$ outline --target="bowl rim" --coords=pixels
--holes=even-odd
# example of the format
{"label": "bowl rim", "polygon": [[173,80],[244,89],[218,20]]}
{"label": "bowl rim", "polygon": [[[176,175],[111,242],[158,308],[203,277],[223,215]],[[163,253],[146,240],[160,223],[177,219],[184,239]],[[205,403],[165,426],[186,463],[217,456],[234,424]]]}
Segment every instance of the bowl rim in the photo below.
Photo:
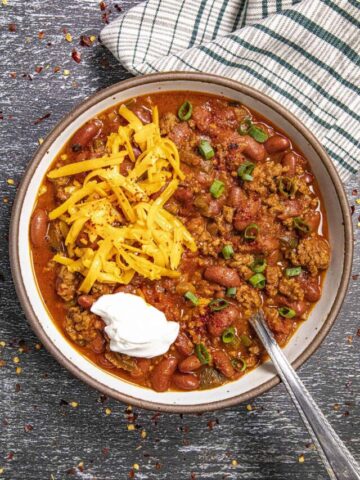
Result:
{"label": "bowl rim", "polygon": [[105,385],[82,371],[64,355],[60,349],[49,339],[34,311],[28,297],[21,273],[18,244],[19,236],[19,224],[23,202],[30,180],[45,154],[60,133],[72,123],[74,119],[99,102],[121,91],[149,83],[175,81],[194,81],[214,84],[235,90],[263,103],[285,118],[293,127],[299,131],[317,153],[325,167],[335,188],[340,205],[343,218],[345,239],[344,246],[344,262],[340,287],[325,321],[308,347],[291,363],[295,369],[299,368],[318,348],[329,332],[336,318],[345,297],[350,277],[353,255],[353,244],[352,223],[348,202],[342,182],[332,162],[323,147],[313,134],[290,112],[265,94],[240,82],[204,73],[182,72],[167,72],[151,74],[124,80],[99,91],[89,97],[70,111],[50,132],[28,165],[21,181],[13,206],[10,224],[9,245],[10,264],[16,292],[23,310],[28,321],[33,330],[50,354],[64,367],[81,380],[100,392],[115,399],[141,408],[172,413],[193,413],[210,411],[233,406],[246,401],[267,391],[277,385],[281,381],[278,376],[244,393],[225,399],[209,403],[194,405],[183,405],[161,404],[151,401],[144,400],[119,392]]}

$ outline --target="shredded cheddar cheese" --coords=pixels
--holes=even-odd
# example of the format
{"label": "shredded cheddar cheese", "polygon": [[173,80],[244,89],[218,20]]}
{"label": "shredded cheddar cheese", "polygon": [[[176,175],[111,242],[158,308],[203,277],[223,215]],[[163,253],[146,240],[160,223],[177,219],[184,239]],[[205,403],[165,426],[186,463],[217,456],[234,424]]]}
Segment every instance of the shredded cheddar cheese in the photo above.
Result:
{"label": "shredded cheddar cheese", "polygon": [[[117,133],[112,133],[108,136],[106,148],[108,152],[106,156],[64,165],[48,173],[48,178],[53,179],[75,175],[81,173],[87,173],[84,183],[73,182],[68,199],[49,213],[50,220],[62,219],[69,227],[65,242],[67,254],[55,254],[54,261],[66,266],[72,272],[79,272],[84,278],[80,287],[81,292],[89,293],[95,282],[128,284],[136,273],[152,280],[158,279],[163,276],[174,277],[179,276],[178,267],[185,247],[195,252],[197,248],[193,238],[181,221],[163,207],[174,193],[179,183],[185,176],[180,167],[179,153],[175,144],[170,140],[160,136],[158,110],[154,108],[152,114],[152,123],[144,125],[137,116],[124,105],[120,106],[119,113],[129,124],[120,126]],[[121,175],[120,166],[126,157],[134,163],[127,176]],[[134,143],[140,148],[141,153],[136,160],[133,148]],[[154,201],[150,199],[151,195],[161,192]],[[87,234],[87,240],[82,242],[81,233]]]}

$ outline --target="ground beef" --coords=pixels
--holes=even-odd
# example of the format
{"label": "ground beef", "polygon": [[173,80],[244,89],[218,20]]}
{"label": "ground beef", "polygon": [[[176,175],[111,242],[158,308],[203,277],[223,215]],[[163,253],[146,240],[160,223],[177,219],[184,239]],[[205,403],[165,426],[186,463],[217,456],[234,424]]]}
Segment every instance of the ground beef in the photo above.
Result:
{"label": "ground beef", "polygon": [[115,286],[114,284],[108,284],[97,282],[95,282],[91,290],[91,293],[96,296],[99,296],[113,293]]}
{"label": "ground beef", "polygon": [[160,119],[160,129],[161,135],[168,135],[179,122],[175,114],[169,112],[169,113],[164,114]]}
{"label": "ground beef", "polygon": [[268,265],[266,269],[266,291],[269,296],[275,296],[277,293],[278,289],[279,281],[281,277],[281,270],[279,266],[275,265],[274,266]]}
{"label": "ground beef", "polygon": [[253,314],[260,308],[261,304],[261,298],[258,292],[253,288],[246,284],[242,284],[237,289],[236,297],[243,312],[245,318],[250,318],[252,314]]}
{"label": "ground beef", "polygon": [[76,343],[81,346],[84,346],[96,338],[100,329],[102,329],[103,325],[102,321],[98,317],[87,310],[83,310],[79,307],[71,307],[68,311],[65,320],[65,330],[69,337]]}
{"label": "ground beef", "polygon": [[239,253],[234,255],[233,259],[230,264],[231,267],[236,268],[239,274],[242,279],[247,280],[254,274],[250,267],[254,260],[254,256],[250,254],[243,254]]}
{"label": "ground beef", "polygon": [[317,275],[319,271],[328,268],[330,260],[330,248],[326,239],[316,234],[311,236],[300,240],[300,241],[296,249],[289,252],[290,259],[293,264],[302,266],[309,270],[310,274],[313,276]]}
{"label": "ground beef", "polygon": [[69,271],[66,266],[61,266],[58,272],[55,285],[56,287],[56,293],[66,302],[72,301],[75,297],[78,284],[77,278],[75,273]]}
{"label": "ground beef", "polygon": [[304,298],[304,291],[297,279],[293,278],[289,278],[283,277],[280,282],[279,287],[279,289],[280,293],[284,295],[290,299],[296,301],[305,299]]}
{"label": "ground beef", "polygon": [[244,182],[244,189],[250,192],[256,192],[263,197],[265,197],[271,193],[277,192],[277,177],[281,176],[283,172],[283,168],[281,164],[271,161],[256,165],[252,175],[254,180],[251,182]]}

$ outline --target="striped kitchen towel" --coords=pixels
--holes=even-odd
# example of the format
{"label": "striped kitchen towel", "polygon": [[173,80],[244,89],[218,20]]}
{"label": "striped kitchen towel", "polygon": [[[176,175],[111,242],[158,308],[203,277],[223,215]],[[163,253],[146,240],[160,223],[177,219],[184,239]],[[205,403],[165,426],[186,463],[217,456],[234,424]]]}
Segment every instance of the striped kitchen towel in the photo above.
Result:
{"label": "striped kitchen towel", "polygon": [[132,8],[102,30],[101,37],[102,41],[129,71],[136,75],[155,72],[188,70],[216,74],[236,80],[256,88],[276,100],[293,113],[319,138],[337,167],[341,177],[345,180],[360,168],[360,0],[149,0]]}

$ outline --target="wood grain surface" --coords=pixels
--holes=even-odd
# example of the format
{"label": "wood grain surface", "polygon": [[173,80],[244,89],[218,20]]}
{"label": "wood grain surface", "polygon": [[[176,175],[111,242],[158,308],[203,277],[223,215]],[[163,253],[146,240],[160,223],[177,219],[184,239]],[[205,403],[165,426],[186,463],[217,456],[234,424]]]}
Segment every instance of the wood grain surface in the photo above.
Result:
{"label": "wood grain surface", "polygon": [[[127,478],[176,480],[180,479],[323,480],[327,477],[307,434],[282,385],[246,404],[213,413],[198,415],[159,414],[138,409],[131,410],[126,405],[107,399],[73,377],[53,360],[39,343],[27,324],[15,294],[8,261],[8,234],[11,208],[18,184],[39,142],[66,113],[89,95],[129,76],[96,40],[89,46],[78,45],[81,34],[97,36],[105,21],[115,18],[120,8],[125,9],[136,3],[130,0],[118,3],[108,1],[104,11],[97,0],[0,0],[0,166],[0,313],[0,412],[1,416],[0,453],[0,478],[10,480],[77,479],[118,480]],[[328,418],[360,462],[359,366],[360,362],[360,284],[359,247],[357,243],[353,276],[344,305],[333,329],[319,350],[300,370],[301,377]],[[353,213],[355,237],[359,240],[359,223],[360,207],[354,201],[360,197],[359,177],[351,179],[346,186]],[[73,48],[82,55],[79,64],[72,57]]]}

